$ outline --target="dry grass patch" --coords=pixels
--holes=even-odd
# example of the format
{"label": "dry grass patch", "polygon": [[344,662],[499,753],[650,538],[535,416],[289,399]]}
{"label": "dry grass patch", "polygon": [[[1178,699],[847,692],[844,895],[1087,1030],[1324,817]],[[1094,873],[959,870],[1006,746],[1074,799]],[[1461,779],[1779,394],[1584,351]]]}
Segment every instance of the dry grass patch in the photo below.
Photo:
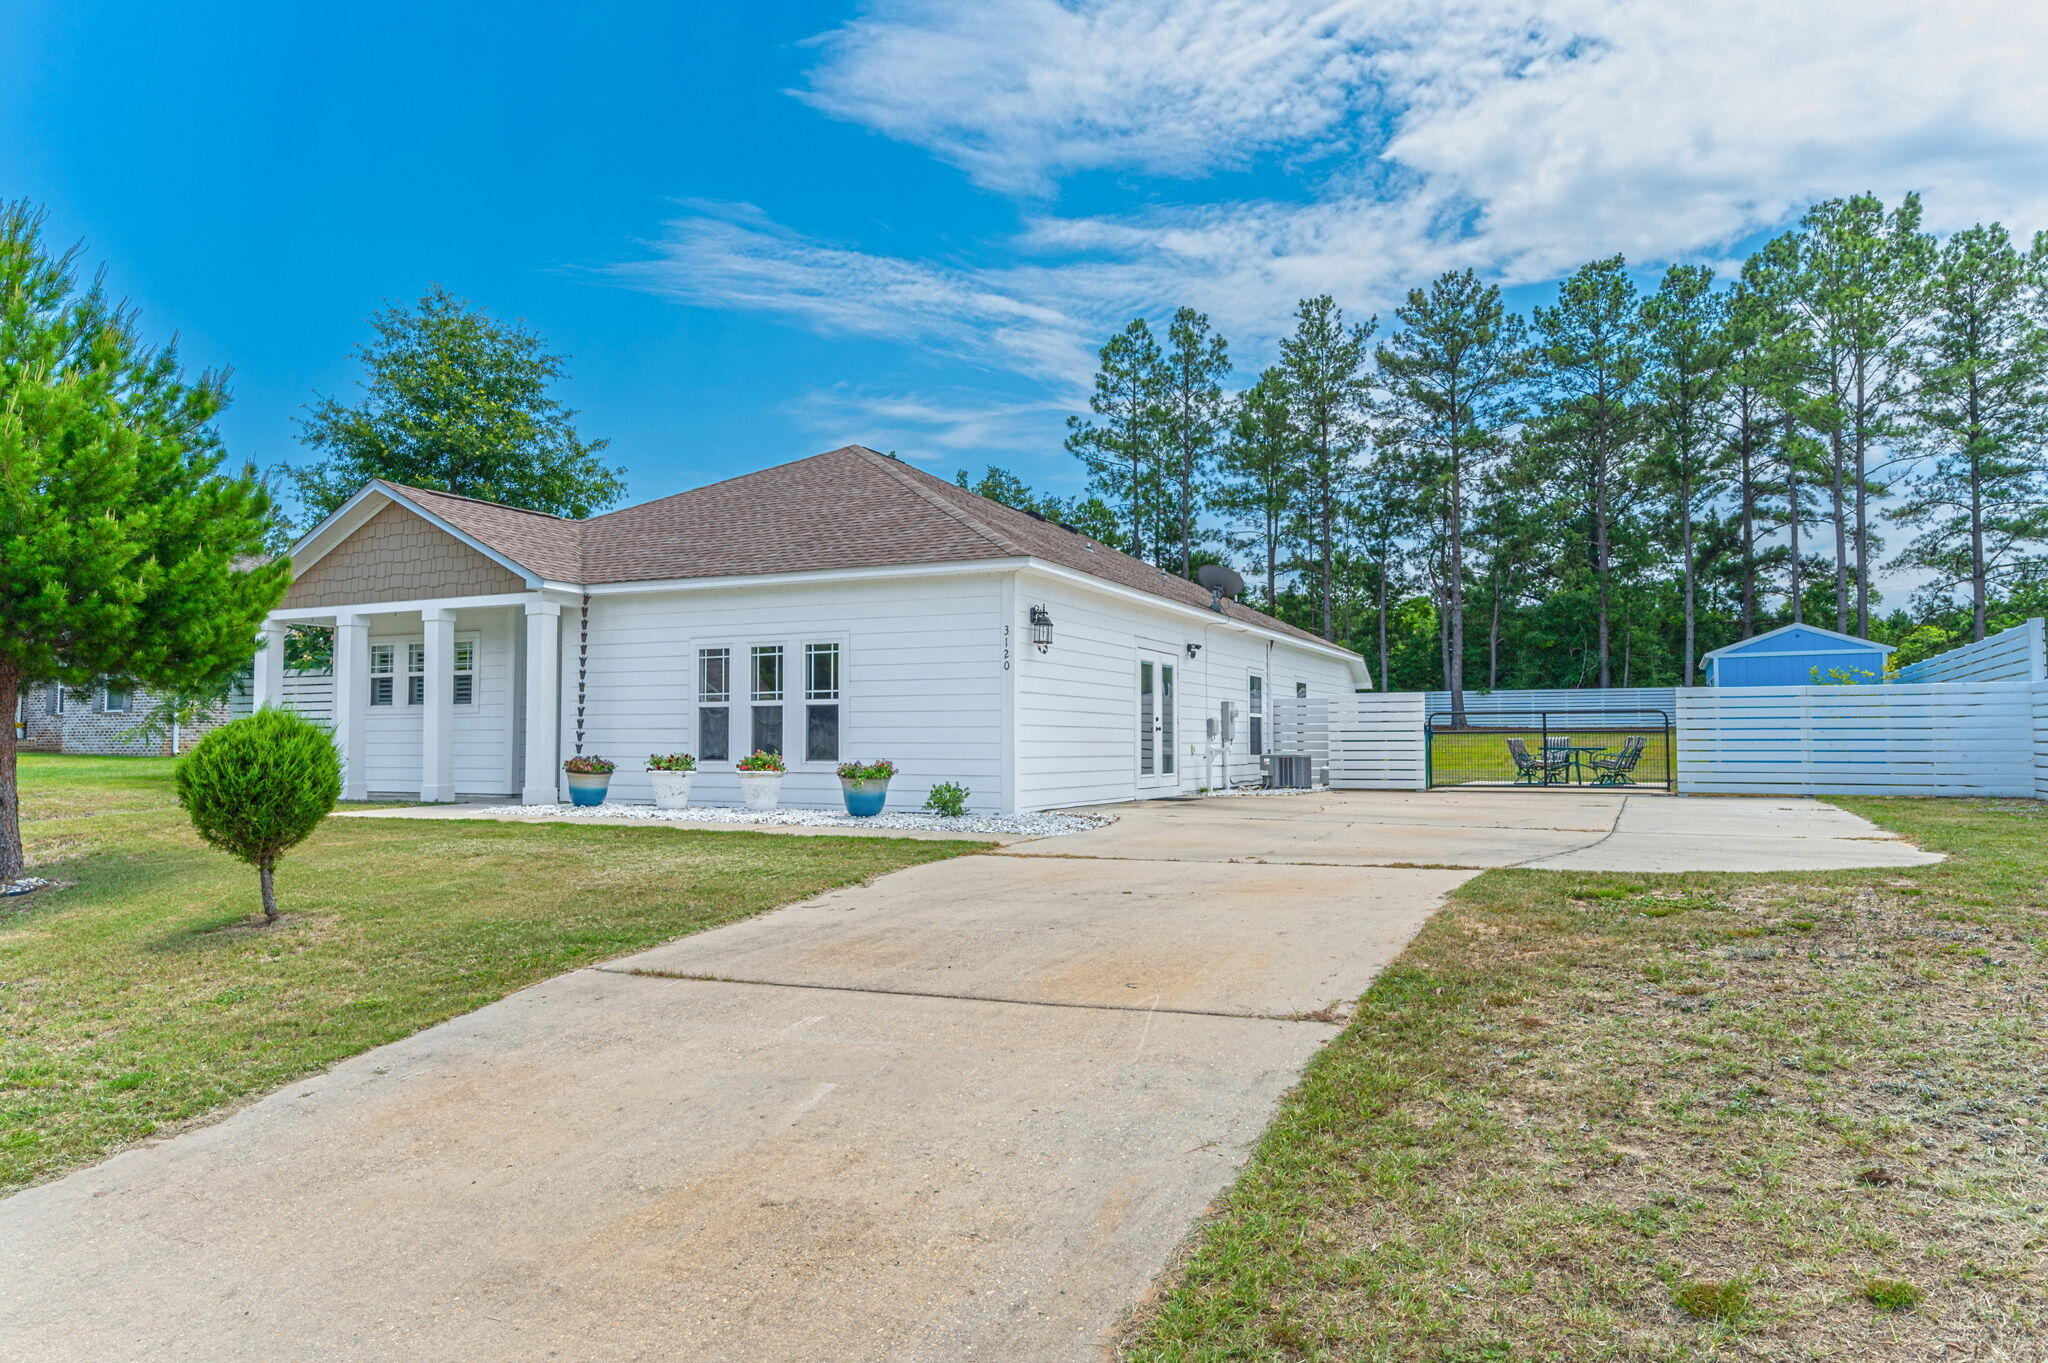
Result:
{"label": "dry grass patch", "polygon": [[1128,1340],[1129,1359],[1770,1360],[2037,1359],[2048,1356],[2048,1132],[2043,950],[2048,917],[2048,820],[2033,802],[1844,801],[1953,860],[1911,872],[1650,876],[1494,871],[1469,883],[1363,999],[1356,1020],[1313,1064],[1170,1287]]}

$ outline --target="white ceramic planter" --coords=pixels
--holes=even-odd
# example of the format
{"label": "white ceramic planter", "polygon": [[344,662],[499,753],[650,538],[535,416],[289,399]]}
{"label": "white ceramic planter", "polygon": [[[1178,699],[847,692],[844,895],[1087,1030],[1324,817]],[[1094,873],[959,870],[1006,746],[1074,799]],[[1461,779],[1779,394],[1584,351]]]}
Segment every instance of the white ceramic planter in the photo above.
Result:
{"label": "white ceramic planter", "polygon": [[689,804],[694,771],[651,770],[649,774],[652,786],[654,804],[657,808],[669,810],[686,808]]}
{"label": "white ceramic planter", "polygon": [[771,810],[776,808],[779,802],[779,793],[784,773],[739,771],[738,775],[744,806],[751,810]]}

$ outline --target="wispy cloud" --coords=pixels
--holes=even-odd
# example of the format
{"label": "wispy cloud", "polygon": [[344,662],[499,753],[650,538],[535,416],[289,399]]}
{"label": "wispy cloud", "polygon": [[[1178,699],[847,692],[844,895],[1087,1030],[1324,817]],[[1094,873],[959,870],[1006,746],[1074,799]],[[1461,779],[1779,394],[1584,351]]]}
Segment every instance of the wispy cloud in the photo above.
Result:
{"label": "wispy cloud", "polygon": [[931,466],[932,471],[950,476],[958,465],[972,465],[978,474],[981,464],[1011,454],[1041,454],[1056,446],[1065,415],[1074,408],[1070,402],[1054,398],[1007,399],[980,392],[952,389],[918,392],[886,392],[839,383],[809,393],[796,415],[809,430],[828,440],[859,440]]}
{"label": "wispy cloud", "polygon": [[[1024,208],[1026,227],[959,260],[915,260],[798,235],[751,208],[688,204],[642,261],[619,269],[635,285],[705,304],[778,313],[822,332],[885,337],[1041,382],[1050,399],[1073,400],[1101,336],[1130,316],[1187,303],[1207,310],[1250,358],[1269,348],[1299,297],[1328,290],[1355,313],[1385,309],[1438,271],[1469,266],[1504,284],[1539,282],[1615,250],[1644,265],[1719,255],[1748,234],[1785,223],[1813,198],[1872,189],[1892,200],[1920,188],[1937,228],[1996,216],[2024,230],[2048,223],[2048,90],[2035,69],[2048,44],[2048,6],[2013,3],[1930,5],[1920,0],[1714,0],[1679,6],[1624,0],[1215,0],[1201,5],[1169,0],[883,0],[819,41],[820,61],[803,96],[820,110],[926,149]],[[1157,178],[1127,211],[1062,212],[1056,192],[1074,174],[1101,170]],[[954,397],[928,422],[903,409],[901,428],[994,438],[1003,418]],[[1261,197],[1233,195],[1216,171],[1258,168]]]}

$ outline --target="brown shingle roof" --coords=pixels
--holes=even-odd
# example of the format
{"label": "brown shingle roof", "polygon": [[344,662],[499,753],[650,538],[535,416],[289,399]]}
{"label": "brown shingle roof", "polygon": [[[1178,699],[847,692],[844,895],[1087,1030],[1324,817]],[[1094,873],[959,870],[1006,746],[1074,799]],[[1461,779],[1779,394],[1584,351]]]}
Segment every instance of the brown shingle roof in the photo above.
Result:
{"label": "brown shingle roof", "polygon": [[[717,577],[1019,557],[1031,557],[1181,604],[1207,608],[1209,591],[1080,534],[977,495],[863,446],[850,446],[578,522],[439,492],[393,485],[392,489],[541,577],[571,584]],[[1236,602],[1224,601],[1223,615],[1310,642],[1324,640]]]}

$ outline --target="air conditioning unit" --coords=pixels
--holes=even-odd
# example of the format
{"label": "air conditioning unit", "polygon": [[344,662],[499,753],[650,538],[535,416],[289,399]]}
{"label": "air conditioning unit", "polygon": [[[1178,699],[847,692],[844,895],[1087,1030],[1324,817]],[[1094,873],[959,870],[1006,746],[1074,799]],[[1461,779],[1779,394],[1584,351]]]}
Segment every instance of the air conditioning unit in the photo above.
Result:
{"label": "air conditioning unit", "polygon": [[1266,784],[1268,788],[1311,788],[1314,783],[1314,758],[1308,754],[1271,754],[1267,759]]}

